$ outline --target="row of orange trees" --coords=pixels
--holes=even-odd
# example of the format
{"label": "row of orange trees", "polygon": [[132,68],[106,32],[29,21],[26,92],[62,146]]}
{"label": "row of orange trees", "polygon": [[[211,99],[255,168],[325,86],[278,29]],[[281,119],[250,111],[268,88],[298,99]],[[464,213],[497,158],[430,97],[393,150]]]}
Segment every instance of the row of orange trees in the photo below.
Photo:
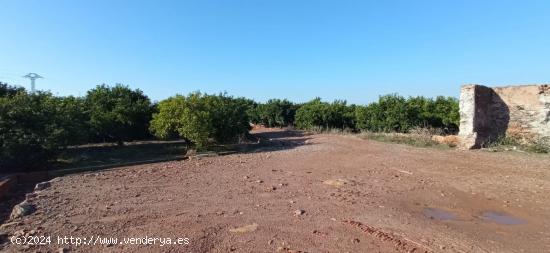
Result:
{"label": "row of orange trees", "polygon": [[109,86],[101,85],[89,90],[85,97],[63,97],[55,96],[48,92],[29,93],[22,88],[0,83],[0,172],[11,170],[32,170],[38,168],[46,168],[45,164],[55,160],[58,155],[66,146],[102,142],[115,142],[121,144],[125,141],[153,139],[183,139],[200,149],[213,142],[222,143],[235,142],[248,134],[250,123],[261,124],[270,127],[294,126],[301,129],[348,129],[352,131],[394,131],[405,132],[415,127],[429,127],[440,128],[453,133],[458,127],[458,103],[455,98],[439,97],[435,99],[420,97],[405,98],[395,94],[383,96],[376,102],[366,105],[349,105],[344,101],[325,102],[318,98],[299,104],[287,100],[273,99],[263,103],[240,97],[233,97],[226,94],[206,94],[195,92],[188,95],[176,95],[154,104],[142,91],[122,85]]}

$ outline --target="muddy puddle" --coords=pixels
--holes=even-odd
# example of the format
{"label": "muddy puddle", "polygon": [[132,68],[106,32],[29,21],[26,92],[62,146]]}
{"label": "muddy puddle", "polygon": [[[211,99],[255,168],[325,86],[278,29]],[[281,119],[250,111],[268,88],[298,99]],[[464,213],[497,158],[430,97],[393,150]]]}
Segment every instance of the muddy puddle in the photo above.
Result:
{"label": "muddy puddle", "polygon": [[487,211],[482,213],[481,218],[487,221],[496,222],[494,223],[505,225],[514,225],[525,224],[526,222],[525,220],[515,217],[505,213],[499,212],[489,211]]}
{"label": "muddy puddle", "polygon": [[439,220],[443,221],[456,220],[456,214],[446,210],[435,208],[424,208],[423,211],[424,216],[425,216],[431,219]]}

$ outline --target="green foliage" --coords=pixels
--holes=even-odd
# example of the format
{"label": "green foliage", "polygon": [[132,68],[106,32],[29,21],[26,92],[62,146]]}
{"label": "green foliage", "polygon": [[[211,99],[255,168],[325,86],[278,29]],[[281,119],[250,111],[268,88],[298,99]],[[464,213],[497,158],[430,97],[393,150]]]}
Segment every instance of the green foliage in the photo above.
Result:
{"label": "green foliage", "polygon": [[332,103],[322,102],[320,98],[316,98],[311,101],[304,104],[296,111],[295,122],[297,127],[301,129],[312,129],[316,128],[329,129],[335,128],[344,129],[353,129],[355,124],[355,116],[354,118],[355,105],[348,106],[346,102],[347,101],[337,100]]}
{"label": "green foliage", "polygon": [[0,82],[0,97],[12,97],[18,93],[23,92],[25,92],[25,89],[22,87],[11,86],[6,83],[4,83]]}
{"label": "green foliage", "polygon": [[116,141],[120,144],[125,141],[148,138],[149,134],[148,130],[153,108],[148,97],[139,89],[133,90],[126,86],[118,84],[113,87],[102,85],[96,87],[88,92],[85,101],[89,110],[90,118],[90,124],[92,131],[92,136],[94,141]]}
{"label": "green foliage", "polygon": [[167,99],[160,102],[158,106],[159,112],[153,116],[150,129],[158,138],[167,138],[176,135],[190,141],[199,148],[205,147],[210,139],[221,143],[235,141],[240,137],[247,133],[250,128],[248,115],[247,112],[250,107],[249,101],[241,98],[236,99],[225,94],[213,95],[204,94],[197,92],[184,96],[179,95]]}
{"label": "green foliage", "polygon": [[63,127],[63,132],[60,136],[62,140],[63,146],[71,145],[75,145],[87,143],[90,141],[90,137],[89,112],[84,98],[69,96],[65,97],[55,97],[56,118]]}
{"label": "green foliage", "polygon": [[61,149],[72,142],[77,142],[83,138],[80,133],[83,127],[77,119],[71,117],[79,117],[81,108],[77,106],[75,101],[60,99],[47,92],[38,92],[34,94],[28,94],[22,90],[18,92],[0,97],[0,171],[24,171],[36,169],[46,169],[48,166],[47,162],[53,159]]}
{"label": "green foliage", "polygon": [[372,103],[365,107],[359,106],[356,111],[356,119],[358,128],[362,130],[367,130],[375,132],[405,132],[415,125],[414,122],[415,121],[414,117],[417,117],[419,112],[415,107],[410,107],[405,98],[396,94],[391,94],[389,95],[381,96],[377,103]]}
{"label": "green foliage", "polygon": [[257,124],[261,124],[267,127],[282,127],[292,125],[294,122],[295,114],[299,106],[285,99],[282,100],[278,99],[270,99],[265,103],[257,105],[249,114],[252,123]]}
{"label": "green foliage", "polygon": [[433,117],[437,120],[441,121],[443,128],[449,132],[454,133],[458,132],[459,124],[460,120],[459,107],[459,103],[458,99],[452,97],[448,97],[438,96],[434,102],[435,105]]}
{"label": "green foliage", "polygon": [[355,112],[357,129],[376,132],[407,132],[413,128],[418,127],[428,127],[441,129],[448,133],[454,133],[458,132],[459,116],[458,100],[451,97],[438,97],[434,100],[429,98],[421,97],[411,97],[407,99],[396,94],[381,96],[378,101],[367,106],[357,106]]}

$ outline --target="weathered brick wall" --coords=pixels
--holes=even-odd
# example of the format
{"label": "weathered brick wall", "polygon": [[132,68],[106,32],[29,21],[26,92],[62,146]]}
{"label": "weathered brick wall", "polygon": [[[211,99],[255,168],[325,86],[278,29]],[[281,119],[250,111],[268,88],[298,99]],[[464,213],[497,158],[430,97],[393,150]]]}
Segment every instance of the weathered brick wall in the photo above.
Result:
{"label": "weathered brick wall", "polygon": [[460,127],[461,147],[466,149],[482,147],[485,143],[504,135],[514,137],[527,142],[550,136],[550,85],[530,85],[501,87],[491,88],[479,85],[465,85],[461,87],[460,104]]}

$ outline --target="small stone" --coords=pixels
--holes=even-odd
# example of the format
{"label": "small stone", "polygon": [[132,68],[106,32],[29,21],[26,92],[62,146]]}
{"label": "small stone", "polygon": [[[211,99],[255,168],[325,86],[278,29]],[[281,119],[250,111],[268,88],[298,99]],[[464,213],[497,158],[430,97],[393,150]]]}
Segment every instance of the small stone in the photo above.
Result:
{"label": "small stone", "polygon": [[35,206],[31,204],[26,201],[24,201],[19,204],[15,206],[14,207],[10,215],[10,218],[13,219],[21,217],[28,215],[32,213],[36,210]]}
{"label": "small stone", "polygon": [[275,240],[269,240],[268,243],[268,245],[272,245],[274,241]]}
{"label": "small stone", "polygon": [[68,249],[61,247],[63,248],[58,248],[58,253],[64,253],[68,252]]}
{"label": "small stone", "polygon": [[251,232],[257,230],[258,224],[254,223],[253,224],[240,227],[231,229],[229,231],[233,233],[242,233]]}
{"label": "small stone", "polygon": [[36,184],[36,185],[34,189],[36,191],[44,190],[45,189],[51,186],[51,183],[49,182],[43,182]]}
{"label": "small stone", "polygon": [[259,183],[263,183],[263,180],[257,180],[254,182]]}
{"label": "small stone", "polygon": [[331,179],[323,181],[323,184],[329,185],[331,186],[340,187],[346,184],[348,184],[348,181],[344,179]]}
{"label": "small stone", "polygon": [[354,243],[358,243],[361,241],[357,238],[355,238],[351,241]]}
{"label": "small stone", "polygon": [[297,210],[296,211],[295,209],[294,214],[297,216],[301,215],[305,213],[305,210],[299,209]]}

